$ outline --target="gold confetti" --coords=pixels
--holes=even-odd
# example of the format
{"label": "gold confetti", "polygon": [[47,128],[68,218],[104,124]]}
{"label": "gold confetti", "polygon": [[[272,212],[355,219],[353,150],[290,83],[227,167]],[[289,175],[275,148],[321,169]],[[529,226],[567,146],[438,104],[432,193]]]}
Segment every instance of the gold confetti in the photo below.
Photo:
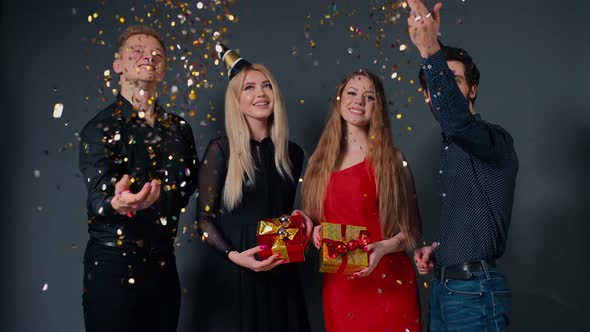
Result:
{"label": "gold confetti", "polygon": [[63,111],[64,106],[63,105],[62,103],[57,103],[54,105],[53,112],[53,118],[61,118]]}

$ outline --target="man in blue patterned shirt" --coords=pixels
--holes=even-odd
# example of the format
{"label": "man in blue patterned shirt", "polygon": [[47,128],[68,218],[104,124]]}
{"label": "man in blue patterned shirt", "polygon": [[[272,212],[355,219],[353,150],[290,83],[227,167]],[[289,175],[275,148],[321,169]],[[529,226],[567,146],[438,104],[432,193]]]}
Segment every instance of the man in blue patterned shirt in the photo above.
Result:
{"label": "man in blue patterned shirt", "polygon": [[478,91],[479,71],[466,51],[451,47],[441,47],[438,39],[441,3],[436,4],[431,14],[420,0],[408,0],[412,13],[408,20],[410,37],[423,58],[420,80],[432,112],[441,127],[443,140],[439,165],[437,172],[437,188],[441,201],[441,208],[437,243],[415,250],[414,255],[419,274],[427,274],[434,269],[435,277],[432,288],[430,307],[430,331],[504,331],[509,324],[511,313],[511,291],[503,274],[496,266],[496,260],[504,253],[511,216],[518,162],[511,135],[500,126],[483,121],[474,106]]}

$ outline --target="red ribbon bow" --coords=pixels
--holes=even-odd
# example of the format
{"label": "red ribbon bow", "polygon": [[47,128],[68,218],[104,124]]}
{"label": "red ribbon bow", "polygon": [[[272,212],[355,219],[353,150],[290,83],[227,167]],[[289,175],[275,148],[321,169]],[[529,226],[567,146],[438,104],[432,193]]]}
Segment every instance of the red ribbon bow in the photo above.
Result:
{"label": "red ribbon bow", "polygon": [[368,231],[364,230],[359,232],[359,240],[350,240],[346,243],[342,241],[338,241],[327,239],[322,240],[327,244],[328,256],[333,259],[340,255],[344,255],[349,252],[355,250],[360,249],[370,243],[370,239]]}

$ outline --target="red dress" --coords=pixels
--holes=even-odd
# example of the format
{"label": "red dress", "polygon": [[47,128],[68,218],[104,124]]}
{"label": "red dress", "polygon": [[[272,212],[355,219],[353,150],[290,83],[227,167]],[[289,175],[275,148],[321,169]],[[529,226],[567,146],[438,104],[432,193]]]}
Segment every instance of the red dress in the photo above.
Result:
{"label": "red dress", "polygon": [[[323,282],[323,305],[326,328],[326,332],[380,332],[384,331],[421,332],[420,309],[416,277],[413,266],[405,252],[397,252],[383,257],[369,276],[350,280],[347,275],[325,272]],[[383,240],[379,222],[378,199],[376,193],[376,184],[373,168],[367,160],[340,171],[333,172],[328,185],[324,205],[325,216],[327,222],[360,226],[366,227],[373,242]]]}

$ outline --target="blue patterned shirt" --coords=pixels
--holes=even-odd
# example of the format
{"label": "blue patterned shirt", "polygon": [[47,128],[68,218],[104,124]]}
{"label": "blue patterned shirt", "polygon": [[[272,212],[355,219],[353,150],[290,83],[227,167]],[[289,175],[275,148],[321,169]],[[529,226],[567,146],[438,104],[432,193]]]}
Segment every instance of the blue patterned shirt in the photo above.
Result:
{"label": "blue patterned shirt", "polygon": [[441,207],[438,234],[439,246],[436,251],[436,265],[446,266],[482,260],[499,258],[504,252],[510,223],[518,165],[518,161],[510,134],[500,126],[483,121],[479,115],[470,113],[468,102],[459,89],[453,72],[449,69],[443,51],[439,52],[424,60],[424,69],[431,98],[433,112],[441,127],[443,140],[439,165],[437,172],[436,188],[441,200]]}

